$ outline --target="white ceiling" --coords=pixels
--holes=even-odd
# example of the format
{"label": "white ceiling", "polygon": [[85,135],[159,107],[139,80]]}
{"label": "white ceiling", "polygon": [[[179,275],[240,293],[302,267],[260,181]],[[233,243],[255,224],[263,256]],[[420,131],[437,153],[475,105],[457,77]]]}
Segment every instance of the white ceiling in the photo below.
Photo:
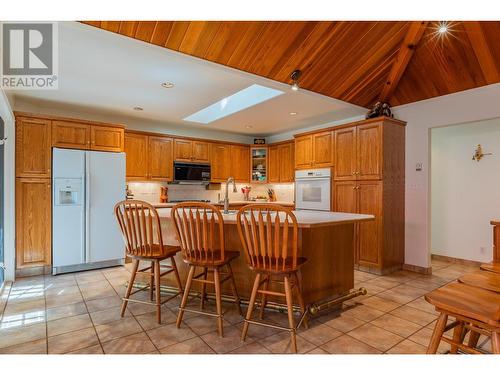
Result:
{"label": "white ceiling", "polygon": [[[270,135],[362,115],[367,109],[304,90],[292,91],[290,86],[173,51],[75,22],[60,22],[59,27],[59,90],[19,91],[15,93],[15,98],[56,102],[60,105],[76,105],[88,108],[95,112],[115,113],[119,115],[147,119],[182,126],[216,130],[243,134]],[[285,94],[208,124],[204,125],[182,121],[183,118],[254,83],[282,90]],[[170,90],[160,87],[161,82],[173,82],[176,86]],[[144,107],[144,111],[133,111],[134,106]],[[289,112],[298,112],[294,117]]]}

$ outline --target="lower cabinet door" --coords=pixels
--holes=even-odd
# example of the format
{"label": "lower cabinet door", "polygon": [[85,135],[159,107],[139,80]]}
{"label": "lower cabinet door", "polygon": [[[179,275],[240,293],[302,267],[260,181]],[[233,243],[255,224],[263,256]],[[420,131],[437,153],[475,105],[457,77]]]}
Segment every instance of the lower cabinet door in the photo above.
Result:
{"label": "lower cabinet door", "polygon": [[45,266],[51,264],[51,179],[16,178],[16,264],[18,269],[30,267]]}
{"label": "lower cabinet door", "polygon": [[357,181],[358,189],[357,188],[358,200],[358,213],[363,214],[371,214],[375,216],[375,220],[358,224],[358,258],[359,264],[365,266],[380,267],[380,254],[382,243],[382,181]]}

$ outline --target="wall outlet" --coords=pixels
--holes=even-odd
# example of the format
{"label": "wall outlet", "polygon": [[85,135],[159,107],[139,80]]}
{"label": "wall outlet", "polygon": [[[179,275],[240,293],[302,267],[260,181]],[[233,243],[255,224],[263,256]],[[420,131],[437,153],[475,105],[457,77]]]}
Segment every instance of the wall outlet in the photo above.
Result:
{"label": "wall outlet", "polygon": [[422,162],[418,162],[417,164],[416,162],[416,169],[414,170],[418,171],[422,171],[423,167],[423,163]]}
{"label": "wall outlet", "polygon": [[486,250],[487,249],[483,246],[482,245],[479,249],[481,254],[485,254]]}

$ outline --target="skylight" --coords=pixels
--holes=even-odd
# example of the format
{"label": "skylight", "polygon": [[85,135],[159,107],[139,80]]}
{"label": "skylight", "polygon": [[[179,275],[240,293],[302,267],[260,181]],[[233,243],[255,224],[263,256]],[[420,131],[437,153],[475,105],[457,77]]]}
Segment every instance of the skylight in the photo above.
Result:
{"label": "skylight", "polygon": [[262,86],[257,84],[254,84],[229,96],[199,111],[184,118],[183,120],[188,121],[206,124],[217,120],[250,107],[268,100],[283,94],[283,91],[278,90]]}

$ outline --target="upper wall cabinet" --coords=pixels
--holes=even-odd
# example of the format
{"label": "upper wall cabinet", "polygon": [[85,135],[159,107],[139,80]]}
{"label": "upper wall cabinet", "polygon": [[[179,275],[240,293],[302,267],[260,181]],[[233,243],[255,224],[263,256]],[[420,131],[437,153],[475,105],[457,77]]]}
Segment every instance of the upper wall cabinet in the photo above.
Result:
{"label": "upper wall cabinet", "polygon": [[296,137],[295,142],[295,166],[297,169],[320,168],[331,167],[333,164],[333,150],[334,144],[332,131],[326,131],[322,132],[306,135]]}
{"label": "upper wall cabinet", "polygon": [[351,180],[356,179],[357,163],[357,159],[356,126],[335,130],[335,156],[334,167],[335,171],[334,176],[335,180]]}
{"label": "upper wall cabinet", "polygon": [[76,122],[58,120],[54,120],[52,123],[52,145],[55,147],[69,148],[84,149],[90,149],[90,125]]}
{"label": "upper wall cabinet", "polygon": [[210,163],[210,144],[207,142],[194,140],[180,139],[174,139],[174,160],[177,161],[187,162],[191,162]]}
{"label": "upper wall cabinet", "polygon": [[146,180],[169,181],[173,180],[173,139],[169,137],[146,135],[141,133],[125,132],[126,173],[127,180]]}
{"label": "upper wall cabinet", "polygon": [[230,175],[231,171],[231,162],[230,145],[225,144],[214,143],[210,145],[211,155],[211,181],[216,182],[225,182]]}
{"label": "upper wall cabinet", "polygon": [[230,145],[230,155],[231,159],[230,166],[230,172],[232,177],[238,182],[249,182],[250,178],[250,146],[234,145]]}
{"label": "upper wall cabinet", "polygon": [[93,150],[104,151],[119,152],[123,151],[124,147],[124,129],[112,126],[96,125],[91,125],[90,130],[91,149]]}
{"label": "upper wall cabinet", "polygon": [[268,181],[276,183],[283,182],[294,182],[294,151],[295,147],[293,142],[286,142],[286,143],[274,145],[270,145],[268,149],[269,151],[269,174]]}
{"label": "upper wall cabinet", "polygon": [[51,178],[51,120],[25,117],[16,117],[16,177],[30,177]]}

